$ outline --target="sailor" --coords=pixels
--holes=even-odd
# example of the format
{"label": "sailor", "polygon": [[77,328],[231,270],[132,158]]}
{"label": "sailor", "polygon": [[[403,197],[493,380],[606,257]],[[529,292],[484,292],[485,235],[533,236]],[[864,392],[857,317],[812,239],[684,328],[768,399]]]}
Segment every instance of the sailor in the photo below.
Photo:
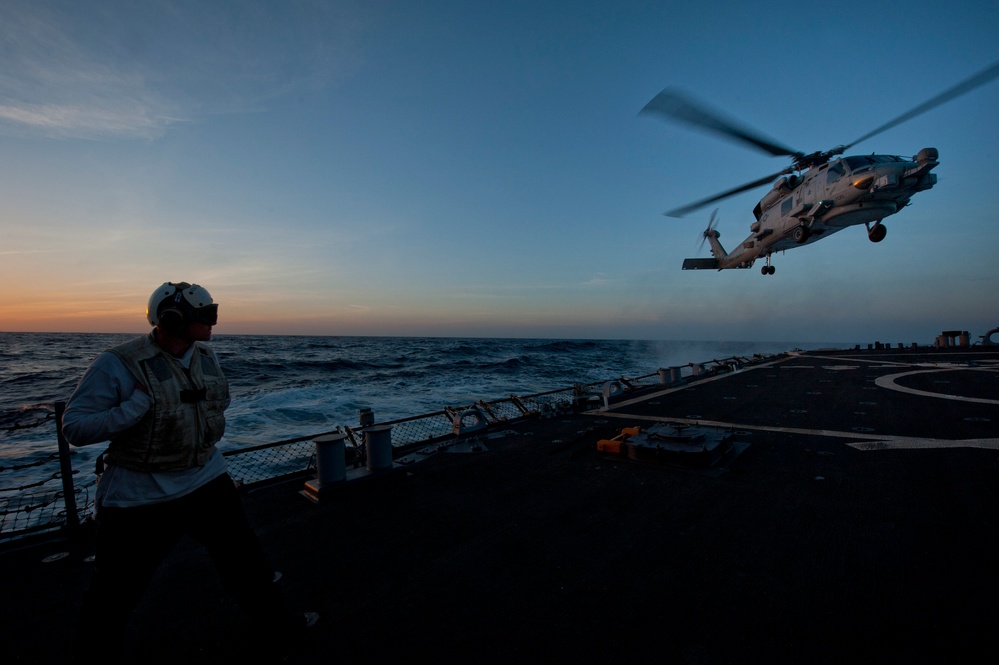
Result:
{"label": "sailor", "polygon": [[127,623],[153,575],[182,535],[190,535],[204,546],[216,566],[222,585],[260,628],[281,639],[292,639],[319,620],[316,613],[294,613],[287,609],[274,572],[246,518],[237,489],[227,471],[225,459],[216,445],[225,431],[225,411],[230,402],[229,385],[209,341],[218,317],[218,306],[204,287],[186,282],[167,282],[156,288],[149,299],[146,314],[153,331],[103,351],[88,368],[68,402],[63,421],[63,432],[71,444],[79,446],[110,442],[99,463],[100,477],[95,495],[96,556],[92,580],[84,598],[76,634],[81,649],[100,641],[120,657]]}

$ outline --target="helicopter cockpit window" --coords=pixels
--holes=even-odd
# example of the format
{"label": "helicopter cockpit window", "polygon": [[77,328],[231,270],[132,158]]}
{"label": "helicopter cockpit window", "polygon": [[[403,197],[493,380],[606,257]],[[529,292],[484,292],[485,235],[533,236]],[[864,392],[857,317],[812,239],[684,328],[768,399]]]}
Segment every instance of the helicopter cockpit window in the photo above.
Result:
{"label": "helicopter cockpit window", "polygon": [[831,184],[846,174],[844,167],[839,161],[829,166],[827,173],[827,184]]}
{"label": "helicopter cockpit window", "polygon": [[872,167],[876,161],[872,156],[851,156],[845,158],[842,160],[850,170],[852,174]]}
{"label": "helicopter cockpit window", "polygon": [[905,162],[907,160],[897,156],[889,155],[875,155],[870,155],[845,157],[842,161],[853,174],[866,170],[877,164]]}

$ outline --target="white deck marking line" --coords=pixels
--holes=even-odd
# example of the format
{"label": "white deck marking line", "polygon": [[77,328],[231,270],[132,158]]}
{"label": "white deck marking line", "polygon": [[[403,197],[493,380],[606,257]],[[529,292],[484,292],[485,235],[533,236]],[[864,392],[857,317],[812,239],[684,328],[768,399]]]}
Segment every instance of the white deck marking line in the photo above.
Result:
{"label": "white deck marking line", "polygon": [[913,362],[901,361],[892,361],[881,359],[872,359],[853,356],[847,354],[841,355],[826,356],[822,355],[810,355],[806,353],[801,353],[797,356],[802,359],[807,358],[815,360],[832,360],[838,362],[843,362],[846,358],[853,362],[866,363],[870,365],[881,366],[903,366],[908,367],[913,365]]}
{"label": "white deck marking line", "polygon": [[[688,383],[658,391],[647,395],[629,400],[614,403],[615,408],[632,405],[638,403],[642,403],[655,398],[671,394],[692,387],[729,377],[734,373],[726,372],[701,379],[697,379]],[[736,374],[768,368],[784,360],[783,358],[778,360],[737,370]],[[589,413],[600,413],[603,411],[598,410]]]}
{"label": "white deck marking line", "polygon": [[[664,396],[702,384],[730,377],[733,374],[742,373],[770,368],[781,363],[786,362],[798,356],[793,354],[788,358],[782,358],[740,369],[733,372],[727,372],[700,379],[693,379],[688,383],[668,388],[640,397],[616,403],[615,408],[644,402],[655,398]],[[815,366],[807,365],[785,365],[780,369],[815,369]],[[847,366],[832,366],[823,366],[823,369],[840,369]],[[911,366],[910,363],[903,366]]]}
{"label": "white deck marking line", "polygon": [[999,404],[999,400],[969,397],[919,390],[897,385],[895,381],[900,378],[911,375],[927,373],[951,371],[977,371],[994,372],[998,370],[991,368],[979,368],[950,366],[936,369],[924,369],[883,376],[876,379],[875,384],[880,387],[920,396],[976,403],[993,404]]}
{"label": "white deck marking line", "polygon": [[846,444],[856,449],[864,451],[872,451],[892,449],[928,449],[951,448],[966,448],[999,449],[999,439],[975,439],[953,440],[925,439],[907,439],[900,436],[900,440],[870,441]]}
{"label": "white deck marking line", "polygon": [[859,441],[845,444],[862,451],[872,451],[896,449],[972,448],[994,449],[999,451],[999,438],[985,439],[958,439],[954,440],[890,435],[881,436],[864,433],[754,425],[706,420],[637,415],[604,411],[591,411],[587,414],[621,419],[665,422],[740,430],[749,430],[808,435],[838,438],[855,439]]}
{"label": "white deck marking line", "polygon": [[[857,362],[863,362],[872,364],[895,365],[911,365],[925,364],[925,361],[921,362],[906,361],[900,359],[908,356],[925,357],[925,354],[919,352],[909,353],[897,353],[893,354],[896,359],[887,359],[883,356],[875,358],[867,358],[860,355],[854,355],[854,351],[849,351],[827,355],[804,351],[793,353],[799,357],[819,358],[828,357],[843,359],[847,358]],[[980,358],[975,352],[950,352],[934,351],[932,355],[936,357],[950,356],[955,358],[959,358],[966,363],[969,359],[978,362],[984,362],[988,363],[997,362],[989,358]]]}
{"label": "white deck marking line", "polygon": [[[966,448],[999,449],[999,439],[938,439],[889,435],[880,436],[864,433],[754,425],[694,419],[634,415],[600,410],[585,412],[589,415],[611,417],[622,419],[643,420],[736,429],[798,434],[859,440],[848,445],[862,451],[898,449]],[[999,404],[996,400],[963,397],[915,390],[895,385],[893,380],[903,376],[925,372],[936,372],[960,370],[997,371],[991,368],[976,368],[949,364],[929,369],[923,369],[879,377],[875,383],[880,387],[924,396],[973,402]],[[641,403],[704,383],[730,377],[731,373],[723,373],[629,400],[614,404],[615,409]],[[768,368],[789,359],[785,358],[738,370],[742,372]],[[913,363],[897,363],[901,366],[911,367]]]}

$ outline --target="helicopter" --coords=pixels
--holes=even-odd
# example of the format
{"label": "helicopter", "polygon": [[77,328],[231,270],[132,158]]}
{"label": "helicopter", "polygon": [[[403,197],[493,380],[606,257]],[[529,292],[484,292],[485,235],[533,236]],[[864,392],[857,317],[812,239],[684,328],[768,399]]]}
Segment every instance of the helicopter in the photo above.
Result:
{"label": "helicopter", "polygon": [[939,152],[934,148],[923,148],[913,157],[877,154],[842,156],[847,150],[862,142],[989,82],[999,75],[998,62],[848,144],[809,153],[793,150],[723,116],[675,89],[665,88],[638,113],[658,115],[736,140],[774,156],[791,157],[792,165],[777,172],[665,213],[668,217],[680,217],[717,201],[772,183],[771,189],[754,208],[750,235],[733,251],[727,252],[719,241],[720,233],[715,229],[717,209],[712,214],[700,244],[708,240],[713,258],[688,258],[683,261],[683,270],[751,268],[756,260],[765,258],[762,275],[774,275],[771,254],[813,243],[849,226],[866,225],[869,240],[876,243],[884,240],[887,230],[882,220],[906,208],[914,194],[932,188],[938,181],[932,170],[939,164]]}

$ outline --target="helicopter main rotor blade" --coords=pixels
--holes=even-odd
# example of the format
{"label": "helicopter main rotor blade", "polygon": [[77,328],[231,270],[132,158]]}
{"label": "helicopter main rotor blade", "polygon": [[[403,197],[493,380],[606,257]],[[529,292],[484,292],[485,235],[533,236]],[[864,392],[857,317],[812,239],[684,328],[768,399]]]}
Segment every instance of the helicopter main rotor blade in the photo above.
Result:
{"label": "helicopter main rotor blade", "polygon": [[733,138],[762,150],[774,156],[796,156],[802,154],[738,125],[733,121],[723,118],[718,112],[709,110],[703,104],[697,103],[669,87],[657,94],[638,114],[657,114],[717,133],[729,138]]}
{"label": "helicopter main rotor blade", "polygon": [[978,73],[889,122],[857,139],[843,148],[848,150],[850,147],[911,119],[989,82],[999,76],[999,61]]}
{"label": "helicopter main rotor blade", "polygon": [[681,217],[693,211],[703,207],[709,204],[758,187],[771,182],[780,176],[791,172],[791,169],[786,169],[746,184],[710,197],[664,213],[665,216],[672,217]]}

